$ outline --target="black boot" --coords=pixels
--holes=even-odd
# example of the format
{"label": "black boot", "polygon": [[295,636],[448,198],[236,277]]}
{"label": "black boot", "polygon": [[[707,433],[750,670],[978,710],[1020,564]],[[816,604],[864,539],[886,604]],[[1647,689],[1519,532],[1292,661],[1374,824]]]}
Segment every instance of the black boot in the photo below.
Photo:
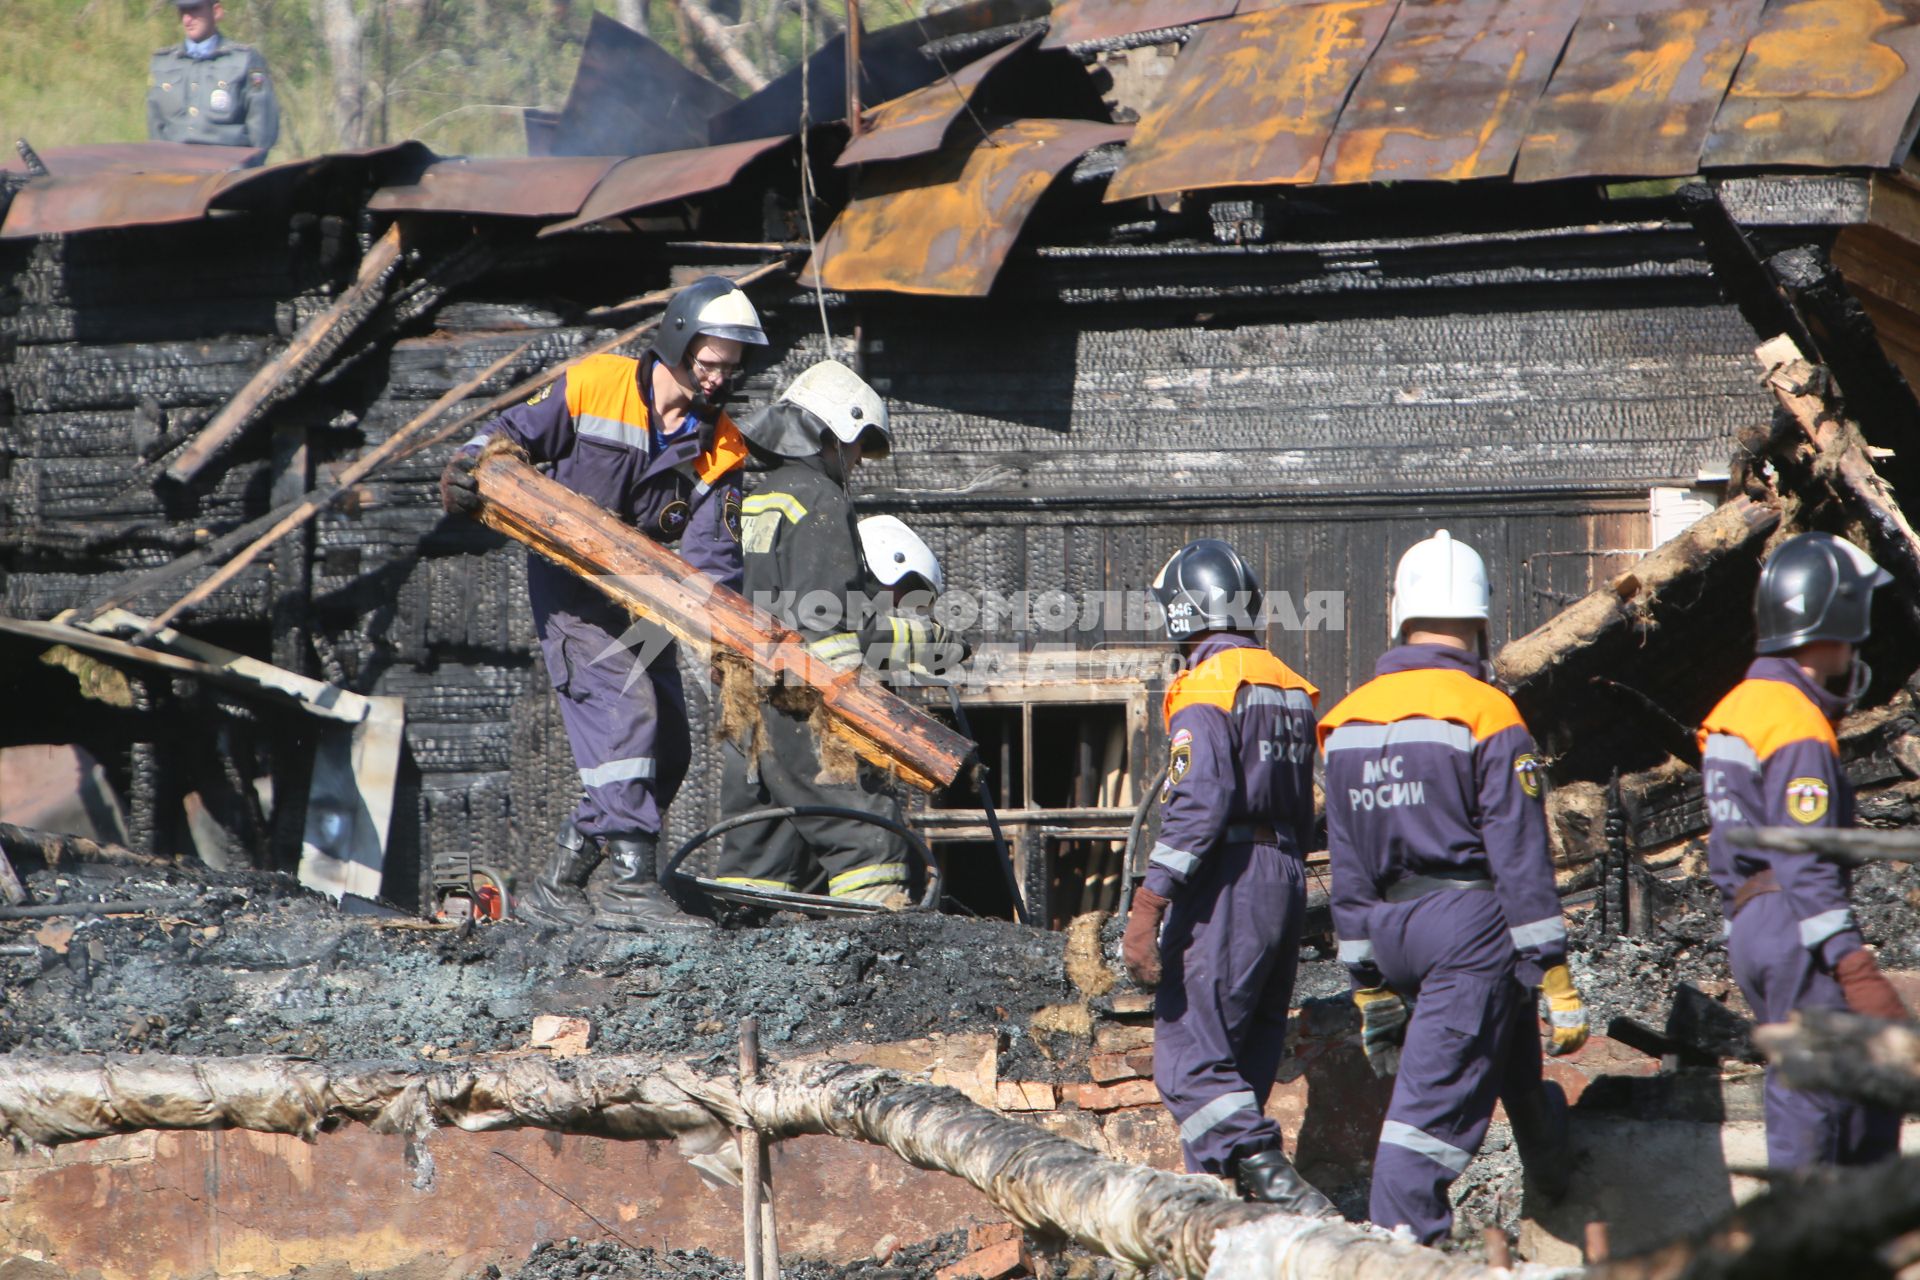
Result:
{"label": "black boot", "polygon": [[1342,1216],[1330,1200],[1301,1176],[1281,1149],[1276,1147],[1238,1159],[1235,1173],[1237,1185],[1245,1197],[1252,1201],[1271,1204],[1289,1213],[1305,1217],[1338,1218]]}
{"label": "black boot", "polygon": [[1516,1099],[1503,1099],[1515,1143],[1521,1159],[1528,1189],[1541,1195],[1551,1205],[1566,1196],[1570,1184],[1572,1155],[1569,1137],[1566,1095],[1557,1082],[1542,1081],[1539,1087]]}
{"label": "black boot", "polygon": [[597,843],[568,821],[555,837],[556,849],[530,890],[515,900],[514,915],[537,924],[573,928],[583,926],[594,913],[585,893],[585,887],[601,856]]}
{"label": "black boot", "polygon": [[609,837],[605,843],[614,874],[611,883],[595,896],[593,923],[600,929],[646,931],[664,928],[711,928],[711,921],[683,912],[657,882],[656,861],[657,837],[650,835]]}

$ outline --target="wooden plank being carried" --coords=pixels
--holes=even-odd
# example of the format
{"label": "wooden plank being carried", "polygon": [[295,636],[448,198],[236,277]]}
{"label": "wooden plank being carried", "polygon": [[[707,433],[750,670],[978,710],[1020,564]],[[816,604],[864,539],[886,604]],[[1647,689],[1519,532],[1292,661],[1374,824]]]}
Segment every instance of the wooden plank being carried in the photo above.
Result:
{"label": "wooden plank being carried", "polygon": [[893,695],[868,671],[839,672],[807,650],[801,637],[736,593],[716,585],[672,551],[633,528],[596,503],[540,474],[511,451],[493,451],[484,456],[475,473],[483,503],[479,520],[577,574],[638,617],[659,624],[705,660],[724,650],[754,664],[765,679],[810,688],[819,698],[831,730],[863,757],[926,792],[953,783],[974,754],[972,742]]}

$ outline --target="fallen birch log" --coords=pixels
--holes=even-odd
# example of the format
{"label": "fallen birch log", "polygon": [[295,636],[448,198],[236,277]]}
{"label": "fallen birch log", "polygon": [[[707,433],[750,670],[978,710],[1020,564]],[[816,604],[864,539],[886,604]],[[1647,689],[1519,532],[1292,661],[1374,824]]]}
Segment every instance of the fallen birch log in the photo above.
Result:
{"label": "fallen birch log", "polygon": [[636,616],[664,627],[706,662],[723,653],[752,663],[766,680],[810,690],[826,714],[826,727],[858,754],[924,791],[951,784],[971,759],[972,742],[895,696],[867,669],[842,673],[812,654],[798,635],[736,593],[718,586],[668,549],[585,497],[538,473],[511,449],[489,449],[474,472],[484,503],[478,519],[583,578]]}
{"label": "fallen birch log", "polygon": [[1762,1025],[1753,1032],[1756,1045],[1791,1088],[1827,1092],[1904,1113],[1920,1113],[1920,1030],[1909,1024],[1888,1022],[1840,1010],[1810,1009],[1797,1012],[1786,1023]]}
{"label": "fallen birch log", "polygon": [[1778,852],[1811,854],[1849,865],[1863,865],[1877,861],[1920,862],[1920,832],[1907,830],[1889,831],[1862,829],[1814,829],[1771,827],[1731,829],[1725,835],[1734,846]]}
{"label": "fallen birch log", "polygon": [[[1108,1159],[1082,1145],[984,1109],[952,1089],[912,1082],[885,1070],[836,1064],[784,1065],[744,1088],[735,1076],[705,1076],[686,1066],[630,1058],[518,1059],[481,1065],[328,1064],[288,1058],[0,1058],[0,1133],[19,1141],[51,1144],[150,1129],[234,1128],[307,1137],[349,1121],[424,1141],[436,1126],[482,1132],[525,1127],[614,1138],[685,1138],[704,1144],[746,1125],[773,1139],[827,1134],[885,1147],[915,1166],[962,1177],[1026,1229],[1061,1235],[1137,1267],[1161,1266],[1184,1280],[1493,1280],[1500,1275],[1542,1280],[1576,1273],[1528,1267],[1506,1273],[1353,1224],[1295,1218],[1232,1198],[1218,1179],[1185,1176]],[[1232,1247],[1216,1260],[1216,1237]]]}

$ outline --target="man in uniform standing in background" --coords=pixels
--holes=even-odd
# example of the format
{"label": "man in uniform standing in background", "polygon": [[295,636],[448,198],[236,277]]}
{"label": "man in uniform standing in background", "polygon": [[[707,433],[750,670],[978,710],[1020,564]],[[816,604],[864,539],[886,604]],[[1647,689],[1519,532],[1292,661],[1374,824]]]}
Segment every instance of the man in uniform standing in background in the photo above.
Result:
{"label": "man in uniform standing in background", "polygon": [[1565,1191],[1564,1093],[1542,1081],[1533,987],[1545,991],[1551,1012],[1551,1054],[1575,1052],[1588,1038],[1587,1016],[1566,964],[1566,931],[1548,850],[1542,764],[1516,705],[1486,680],[1489,590],[1479,554],[1442,531],[1406,552],[1396,570],[1389,619],[1395,644],[1376,664],[1376,676],[1340,702],[1321,722],[1334,919],[1340,958],[1351,974],[1367,1057],[1379,1076],[1398,1075],[1378,1146],[1371,1187],[1370,1220],[1385,1228],[1407,1227],[1422,1244],[1445,1237],[1453,1220],[1447,1189],[1479,1150],[1497,1099],[1505,1102],[1529,1177],[1552,1197]]}
{"label": "man in uniform standing in background", "polygon": [[[1763,851],[1731,846],[1723,829],[1747,827],[1847,827],[1853,825],[1852,798],[1833,726],[1865,689],[1869,673],[1854,650],[1869,635],[1872,592],[1892,579],[1862,551],[1831,534],[1808,532],[1778,546],[1763,568],[1755,602],[1757,654],[1745,677],[1701,722],[1702,774],[1710,814],[1709,869],[1729,920],[1728,952],[1733,974],[1760,1022],[1783,1022],[1798,1008],[1842,1008],[1880,1018],[1905,1020],[1907,1012],[1860,935],[1849,909],[1847,875],[1840,866],[1810,854]],[[1828,1094],[1787,1088],[1769,1067],[1764,1093],[1769,1165],[1780,1170],[1874,1162],[1897,1154],[1900,1115]]]}
{"label": "man in uniform standing in background", "polygon": [[279,106],[265,60],[255,48],[226,40],[217,29],[225,8],[215,0],[173,0],[183,25],[183,43],[155,52],[151,61],[147,107],[149,140],[267,149],[276,143],[279,131]]}
{"label": "man in uniform standing in background", "polygon": [[1280,1129],[1264,1112],[1283,1053],[1305,908],[1304,854],[1314,842],[1313,729],[1317,690],[1257,643],[1251,634],[1263,603],[1255,575],[1229,544],[1203,538],[1181,549],[1164,566],[1151,587],[1188,665],[1168,686],[1163,706],[1171,753],[1162,799],[1161,831],[1129,910],[1122,955],[1130,974],[1143,988],[1156,989],[1154,1080],[1178,1124],[1187,1169],[1233,1179],[1246,1197],[1301,1214],[1338,1217],[1329,1199],[1301,1177],[1286,1155]]}

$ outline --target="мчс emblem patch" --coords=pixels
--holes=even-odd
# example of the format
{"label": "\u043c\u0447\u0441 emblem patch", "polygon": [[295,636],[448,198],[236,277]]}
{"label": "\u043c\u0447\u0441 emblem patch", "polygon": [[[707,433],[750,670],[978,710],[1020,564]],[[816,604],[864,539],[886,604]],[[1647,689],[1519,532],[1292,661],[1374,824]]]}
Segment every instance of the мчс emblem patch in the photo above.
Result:
{"label": "\u043c\u0447\u0441 emblem patch", "polygon": [[1539,799],[1543,791],[1543,777],[1545,766],[1533,753],[1523,753],[1515,759],[1514,772],[1524,793],[1530,798]]}
{"label": "\u043c\u0447\u0441 emblem patch", "polygon": [[549,383],[529,398],[525,403],[530,406],[539,404],[549,397],[553,389],[553,383]]}
{"label": "\u043c\u0447\u0441 emblem patch", "polygon": [[1813,824],[1828,814],[1830,801],[1830,786],[1825,780],[1809,776],[1793,778],[1786,786],[1786,806],[1788,814],[1794,821],[1804,824]]}
{"label": "\u043c\u0447\u0441 emblem patch", "polygon": [[1180,729],[1174,734],[1170,742],[1170,754],[1166,781],[1162,790],[1163,801],[1172,791],[1190,771],[1192,758],[1192,735],[1189,729]]}

